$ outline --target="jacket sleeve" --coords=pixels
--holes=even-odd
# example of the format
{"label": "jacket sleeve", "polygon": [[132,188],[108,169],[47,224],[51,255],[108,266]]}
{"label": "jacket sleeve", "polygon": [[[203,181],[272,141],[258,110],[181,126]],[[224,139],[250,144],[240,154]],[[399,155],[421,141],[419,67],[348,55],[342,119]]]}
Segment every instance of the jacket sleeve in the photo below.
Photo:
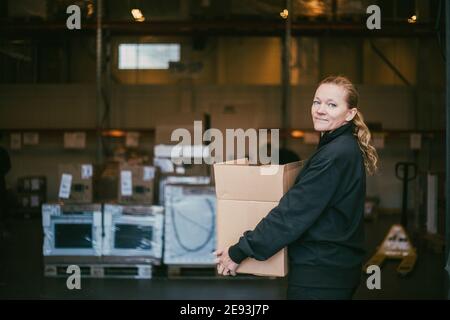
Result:
{"label": "jacket sleeve", "polygon": [[304,174],[297,182],[281,199],[278,205],[270,211],[268,215],[260,221],[253,231],[246,231],[237,244],[230,247],[228,252],[231,259],[237,263],[241,263],[245,258],[249,257],[259,260],[266,260],[272,256],[284,247],[298,239],[319,217],[329,204],[339,184],[339,176],[333,159],[318,159],[311,163]]}

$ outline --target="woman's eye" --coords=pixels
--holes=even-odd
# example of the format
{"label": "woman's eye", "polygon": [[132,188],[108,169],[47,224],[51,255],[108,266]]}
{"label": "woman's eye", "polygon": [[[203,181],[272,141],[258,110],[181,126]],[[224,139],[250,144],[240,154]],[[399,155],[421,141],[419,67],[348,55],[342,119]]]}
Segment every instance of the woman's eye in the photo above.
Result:
{"label": "woman's eye", "polygon": [[320,105],[320,102],[318,101],[313,101],[313,105],[315,106]]}
{"label": "woman's eye", "polygon": [[328,106],[334,108],[337,106],[335,103],[329,103]]}

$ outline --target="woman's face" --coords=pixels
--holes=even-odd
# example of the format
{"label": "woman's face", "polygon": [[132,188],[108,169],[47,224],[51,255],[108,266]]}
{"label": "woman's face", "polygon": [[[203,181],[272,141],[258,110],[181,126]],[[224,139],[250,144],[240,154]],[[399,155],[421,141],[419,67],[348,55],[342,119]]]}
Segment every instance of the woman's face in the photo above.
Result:
{"label": "woman's face", "polygon": [[354,108],[349,109],[346,100],[346,93],[345,89],[338,85],[325,83],[319,86],[315,94],[311,110],[312,117],[315,130],[321,132],[334,130],[340,127],[346,123],[352,120],[358,110]]}

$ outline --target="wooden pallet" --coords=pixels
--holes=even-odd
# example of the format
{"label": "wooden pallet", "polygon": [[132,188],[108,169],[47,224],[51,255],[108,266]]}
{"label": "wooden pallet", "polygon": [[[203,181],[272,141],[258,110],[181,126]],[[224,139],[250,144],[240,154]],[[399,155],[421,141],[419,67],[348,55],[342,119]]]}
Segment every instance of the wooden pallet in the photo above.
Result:
{"label": "wooden pallet", "polygon": [[195,279],[216,278],[218,277],[215,266],[207,265],[167,265],[167,277],[170,279],[181,279],[179,278],[188,279]]}
{"label": "wooden pallet", "polygon": [[[139,279],[152,279],[152,265],[147,265],[131,264],[127,265],[123,264],[79,264],[82,278],[116,278]],[[66,272],[70,264],[44,264],[44,276],[49,277],[67,277],[71,274]]]}
{"label": "wooden pallet", "polygon": [[[237,280],[235,279],[244,280],[249,280],[260,279],[262,278],[257,276],[246,274],[238,274],[235,276],[223,276],[218,274],[216,266],[207,265],[203,266],[193,265],[167,265],[167,277],[170,279],[212,279]],[[267,277],[264,279],[278,279],[275,277]]]}

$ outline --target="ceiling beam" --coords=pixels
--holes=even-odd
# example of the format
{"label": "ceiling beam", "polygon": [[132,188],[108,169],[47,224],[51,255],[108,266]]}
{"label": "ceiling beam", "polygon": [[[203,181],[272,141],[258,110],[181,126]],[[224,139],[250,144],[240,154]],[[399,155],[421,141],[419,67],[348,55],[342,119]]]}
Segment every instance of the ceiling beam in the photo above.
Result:
{"label": "ceiling beam", "polygon": [[[171,36],[193,36],[197,35],[216,36],[283,36],[285,27],[283,21],[274,21],[152,21],[138,22],[106,21],[102,23],[104,30],[109,30],[112,35],[148,35]],[[301,22],[292,21],[292,36],[325,36],[404,37],[428,37],[435,36],[434,26],[430,24],[388,23],[383,23],[381,30],[367,30],[365,23]],[[68,30],[64,22],[57,23],[55,22],[37,23],[0,23],[0,37],[12,38],[20,36],[25,37],[29,36],[36,37],[42,36],[47,38],[51,35],[77,36],[82,35],[95,35],[96,22],[82,23],[81,30]]]}

